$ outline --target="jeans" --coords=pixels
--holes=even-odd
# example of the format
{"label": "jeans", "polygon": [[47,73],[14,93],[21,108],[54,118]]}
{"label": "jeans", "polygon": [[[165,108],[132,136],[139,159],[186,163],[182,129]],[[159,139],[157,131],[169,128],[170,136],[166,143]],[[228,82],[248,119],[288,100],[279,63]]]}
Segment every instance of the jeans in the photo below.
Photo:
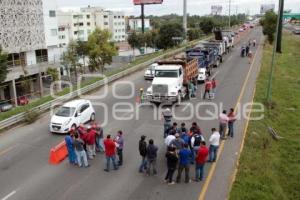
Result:
{"label": "jeans", "polygon": [[219,126],[219,132],[221,136],[221,138],[225,138],[225,133],[227,126],[227,124],[225,123],[220,123]]}
{"label": "jeans", "polygon": [[201,181],[203,179],[204,167],[205,164],[196,164],[195,169],[195,180],[200,180]]}
{"label": "jeans", "polygon": [[82,167],[82,160],[83,162],[85,167],[89,166],[88,165],[87,156],[85,151],[84,150],[80,151],[76,151],[75,149],[76,157],[77,155],[77,160],[79,167]]}
{"label": "jeans", "polygon": [[116,158],[114,154],[113,156],[106,156],[106,170],[109,171],[110,169],[110,161],[112,161],[113,165],[113,166],[115,170],[118,169],[116,162]]}
{"label": "jeans", "polygon": [[142,171],[147,169],[147,161],[145,157],[142,157],[141,163],[139,168],[139,172],[144,172]]}
{"label": "jeans", "polygon": [[73,146],[67,146],[68,154],[68,156],[70,164],[77,164],[77,157]]}
{"label": "jeans", "polygon": [[234,122],[228,122],[228,135],[233,138],[234,136]]}
{"label": "jeans", "polygon": [[215,162],[217,158],[217,154],[218,148],[220,146],[210,145],[209,148],[209,161],[211,162]]}
{"label": "jeans", "polygon": [[95,144],[91,145],[86,145],[88,157],[89,159],[93,159],[96,154],[95,145]]}
{"label": "jeans", "polygon": [[123,163],[123,149],[119,148],[117,148],[118,160],[119,158],[118,163],[120,165],[124,164]]}
{"label": "jeans", "polygon": [[154,159],[147,159],[147,163],[148,165],[147,170],[147,174],[150,175],[151,171],[151,167],[153,170],[153,174],[156,175],[157,174],[156,165],[156,158]]}
{"label": "jeans", "polygon": [[176,169],[177,168],[168,168],[168,169],[165,179],[167,181],[170,183],[174,182],[173,181],[173,175]]}
{"label": "jeans", "polygon": [[190,179],[189,176],[189,165],[179,165],[178,172],[177,176],[176,181],[177,182],[179,183],[181,180],[181,175],[183,170],[185,170],[185,182],[188,183]]}
{"label": "jeans", "polygon": [[102,137],[101,139],[99,136],[97,144],[99,145],[97,146],[99,151],[101,152],[105,152],[105,149],[103,141],[104,141]]}
{"label": "jeans", "polygon": [[208,94],[209,99],[210,97],[210,90],[205,90],[203,97],[203,99],[206,99],[206,94]]}

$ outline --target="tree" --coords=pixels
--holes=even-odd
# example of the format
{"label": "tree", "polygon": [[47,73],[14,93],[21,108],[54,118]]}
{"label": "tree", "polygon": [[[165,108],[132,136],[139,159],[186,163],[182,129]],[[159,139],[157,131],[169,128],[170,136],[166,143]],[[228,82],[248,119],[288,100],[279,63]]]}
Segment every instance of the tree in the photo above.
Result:
{"label": "tree", "polygon": [[83,74],[84,73],[85,73],[86,60],[85,60],[88,54],[88,51],[87,42],[79,40],[77,41],[76,50],[77,54],[83,61],[83,70],[81,70]]}
{"label": "tree", "polygon": [[212,32],[213,29],[216,25],[214,21],[211,17],[203,17],[202,20],[201,20],[199,25],[204,34],[208,34]]}
{"label": "tree", "polygon": [[147,45],[147,47],[156,48],[157,46],[158,35],[158,31],[156,30],[151,30],[153,31],[146,32],[144,35],[145,39],[144,37],[145,42]]}
{"label": "tree", "polygon": [[79,59],[77,53],[77,42],[75,41],[70,41],[66,51],[63,56],[63,61],[67,66],[71,66],[71,71],[74,71],[76,79],[77,77],[77,67]]}
{"label": "tree", "polygon": [[100,69],[103,74],[105,64],[111,64],[112,60],[112,56],[116,55],[117,53],[117,49],[114,44],[114,43],[109,41],[111,37],[111,34],[107,31],[109,30],[101,30],[97,28],[98,29],[95,29],[93,33],[89,36],[87,44],[88,49],[89,63],[89,68],[92,72],[96,71]]}
{"label": "tree", "polygon": [[201,30],[196,28],[191,28],[193,29],[189,29],[187,33],[188,37],[189,42],[190,41],[198,39],[201,37],[202,32]]}
{"label": "tree", "polygon": [[1,45],[0,48],[0,82],[1,84],[4,80],[5,81],[8,71],[7,68],[7,63],[8,55],[3,51]]}
{"label": "tree", "polygon": [[261,20],[260,21],[261,26],[262,24],[263,30],[263,34],[268,36],[267,37],[267,38],[270,44],[272,44],[274,40],[274,36],[276,31],[277,15],[272,11],[267,11]]}
{"label": "tree", "polygon": [[183,29],[181,25],[182,24],[174,23],[169,23],[161,26],[161,27],[158,34],[159,34],[158,45],[157,43],[158,48],[163,49],[168,49],[168,48],[176,46],[178,44],[178,40],[174,40],[174,37],[183,37]]}
{"label": "tree", "polygon": [[[51,76],[52,77],[52,81],[54,82],[59,80],[59,73],[57,69],[53,68],[47,68],[47,74]],[[57,84],[54,85],[54,89],[56,92],[57,88]]]}

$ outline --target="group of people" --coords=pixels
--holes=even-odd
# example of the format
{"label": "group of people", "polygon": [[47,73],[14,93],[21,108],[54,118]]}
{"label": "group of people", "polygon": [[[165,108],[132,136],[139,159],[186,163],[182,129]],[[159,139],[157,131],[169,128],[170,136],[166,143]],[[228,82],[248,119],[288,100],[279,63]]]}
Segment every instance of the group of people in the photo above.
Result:
{"label": "group of people", "polygon": [[207,97],[208,94],[208,99],[213,99],[215,97],[217,84],[216,79],[214,78],[210,79],[208,77],[205,81],[204,89],[205,89],[203,96],[203,99],[206,99]]}
{"label": "group of people", "polygon": [[[96,152],[105,153],[106,159],[107,160],[106,165],[105,171],[110,171],[110,163],[112,162],[115,170],[123,164],[123,149],[124,145],[123,132],[120,130],[115,138],[112,138],[111,135],[107,135],[105,140],[104,137],[103,128],[98,124],[93,122],[86,126],[81,124],[76,128],[71,128],[70,132],[65,138],[66,146],[67,146],[69,162],[74,165],[78,165],[80,167],[90,167],[88,160],[92,160],[96,157]],[[116,160],[118,156],[118,164]]]}
{"label": "group of people", "polygon": [[252,51],[251,50],[251,46],[255,47],[256,45],[256,41],[254,38],[253,40],[249,40],[248,43],[248,44],[243,45],[241,49],[241,57],[248,57],[249,59],[249,63],[251,63],[253,55]]}

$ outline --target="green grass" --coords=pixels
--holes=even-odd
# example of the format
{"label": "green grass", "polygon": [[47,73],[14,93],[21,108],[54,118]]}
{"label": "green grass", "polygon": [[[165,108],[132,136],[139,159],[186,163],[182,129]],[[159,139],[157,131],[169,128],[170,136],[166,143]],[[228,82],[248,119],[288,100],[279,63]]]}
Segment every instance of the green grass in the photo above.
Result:
{"label": "green grass", "polygon": [[[273,83],[272,100],[274,104],[274,109],[269,110],[265,109],[265,119],[258,121],[250,121],[246,137],[243,151],[240,158],[237,176],[230,195],[230,200],[286,200],[290,199],[293,200],[300,199],[300,101],[300,39],[286,32],[283,37],[283,53],[277,56],[277,63],[274,75]],[[264,50],[261,70],[256,87],[255,102],[265,102],[268,79],[270,68],[272,49],[271,45],[266,45]],[[273,140],[267,130],[267,126],[271,126],[283,139],[277,141]],[[256,116],[253,112],[252,116]]]}
{"label": "green grass", "polygon": [[[54,99],[54,98],[49,95],[32,101],[27,105],[14,108],[12,110],[5,112],[0,113],[0,121],[4,120],[20,113],[28,111],[33,108],[41,105]],[[145,62],[149,60],[157,57],[163,54],[169,53],[170,52],[178,48],[179,47],[174,47],[174,48],[156,52],[149,54],[137,57],[134,61],[123,67],[109,71],[105,73],[104,74],[109,77],[120,72]],[[102,79],[102,78],[98,77],[100,78],[95,78],[84,81],[83,82],[80,87],[81,88],[94,83]],[[71,89],[67,88],[66,88],[56,94],[56,96],[62,96],[69,93]],[[194,41],[184,45],[180,45],[180,47],[190,46]],[[74,90],[79,89],[80,88],[76,86],[78,85],[74,86]]]}

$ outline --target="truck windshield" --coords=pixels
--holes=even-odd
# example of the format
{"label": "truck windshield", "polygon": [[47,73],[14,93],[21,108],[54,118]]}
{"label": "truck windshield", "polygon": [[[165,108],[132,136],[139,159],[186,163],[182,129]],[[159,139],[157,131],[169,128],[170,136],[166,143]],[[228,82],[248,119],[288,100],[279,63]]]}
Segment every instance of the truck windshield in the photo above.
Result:
{"label": "truck windshield", "polygon": [[155,73],[155,77],[167,77],[174,78],[178,77],[178,71],[176,70],[156,70]]}

